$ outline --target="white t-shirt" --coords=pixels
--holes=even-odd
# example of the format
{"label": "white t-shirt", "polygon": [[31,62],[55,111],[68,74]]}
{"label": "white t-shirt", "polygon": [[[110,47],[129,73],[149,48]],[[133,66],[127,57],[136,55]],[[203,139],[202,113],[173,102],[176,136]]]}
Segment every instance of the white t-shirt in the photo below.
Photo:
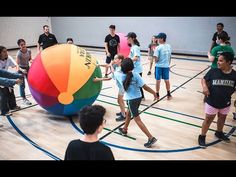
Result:
{"label": "white t-shirt", "polygon": [[[7,70],[8,70],[9,67],[16,67],[17,65],[17,64],[12,57],[8,55],[8,58],[7,59],[3,61],[4,60],[0,60],[0,69]],[[1,88],[5,88],[2,86],[0,86]]]}
{"label": "white t-shirt", "polygon": [[16,67],[17,65],[17,64],[12,57],[8,55],[8,58],[7,59],[3,61],[4,60],[0,60],[0,69],[8,70],[9,67]]}

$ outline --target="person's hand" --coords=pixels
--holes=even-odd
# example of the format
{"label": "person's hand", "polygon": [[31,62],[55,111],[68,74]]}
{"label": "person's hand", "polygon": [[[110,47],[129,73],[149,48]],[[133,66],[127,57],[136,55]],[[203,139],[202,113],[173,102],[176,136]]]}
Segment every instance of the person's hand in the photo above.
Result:
{"label": "person's hand", "polygon": [[17,84],[19,85],[23,83],[23,80],[21,79],[16,79],[16,84]]}
{"label": "person's hand", "polygon": [[158,99],[157,94],[155,93],[152,95],[154,96],[154,100],[152,101],[157,101]]}
{"label": "person's hand", "polygon": [[210,94],[209,90],[207,86],[204,86],[203,89],[203,93],[206,97],[210,95]]}

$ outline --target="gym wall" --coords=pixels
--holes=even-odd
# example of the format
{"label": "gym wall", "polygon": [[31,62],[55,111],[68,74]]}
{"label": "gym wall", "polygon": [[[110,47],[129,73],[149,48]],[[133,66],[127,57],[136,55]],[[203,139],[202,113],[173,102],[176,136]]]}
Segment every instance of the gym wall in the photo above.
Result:
{"label": "gym wall", "polygon": [[0,45],[2,45],[8,48],[9,49],[13,48],[17,48],[17,41],[20,37],[26,40],[28,46],[35,45],[37,44],[38,39],[39,35],[43,33],[43,25],[49,25],[51,28],[51,21],[50,17],[0,17]]}
{"label": "gym wall", "polygon": [[213,34],[216,32],[216,24],[220,22],[224,23],[225,27],[225,31],[227,31],[231,38],[231,44],[236,52],[236,17],[51,17],[51,23],[53,28],[53,32],[56,36],[59,42],[65,43],[67,37],[72,37],[75,43],[81,45],[104,47],[104,38],[109,32],[108,28],[110,24],[116,24],[116,32],[120,32],[127,33],[132,31],[136,33],[141,45],[141,50],[147,50],[147,47],[151,40],[152,35],[158,34],[160,32],[165,32],[167,35],[167,41],[172,47],[174,52],[179,53],[206,55],[210,47]]}

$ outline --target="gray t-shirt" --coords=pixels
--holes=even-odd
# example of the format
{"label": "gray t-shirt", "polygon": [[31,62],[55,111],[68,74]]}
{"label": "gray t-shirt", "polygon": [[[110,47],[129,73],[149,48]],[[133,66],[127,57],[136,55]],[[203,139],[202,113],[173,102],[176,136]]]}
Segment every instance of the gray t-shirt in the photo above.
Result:
{"label": "gray t-shirt", "polygon": [[26,53],[23,53],[20,49],[17,53],[16,56],[19,60],[19,66],[22,67],[28,67],[29,65],[29,61],[31,57],[31,50],[29,49],[28,48]]}

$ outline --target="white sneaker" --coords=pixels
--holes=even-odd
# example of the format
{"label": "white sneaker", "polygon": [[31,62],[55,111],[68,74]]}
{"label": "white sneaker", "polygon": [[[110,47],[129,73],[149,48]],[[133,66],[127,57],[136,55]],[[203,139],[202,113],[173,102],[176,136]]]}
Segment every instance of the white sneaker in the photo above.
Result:
{"label": "white sneaker", "polygon": [[32,105],[32,104],[29,100],[25,98],[23,101],[25,105]]}

